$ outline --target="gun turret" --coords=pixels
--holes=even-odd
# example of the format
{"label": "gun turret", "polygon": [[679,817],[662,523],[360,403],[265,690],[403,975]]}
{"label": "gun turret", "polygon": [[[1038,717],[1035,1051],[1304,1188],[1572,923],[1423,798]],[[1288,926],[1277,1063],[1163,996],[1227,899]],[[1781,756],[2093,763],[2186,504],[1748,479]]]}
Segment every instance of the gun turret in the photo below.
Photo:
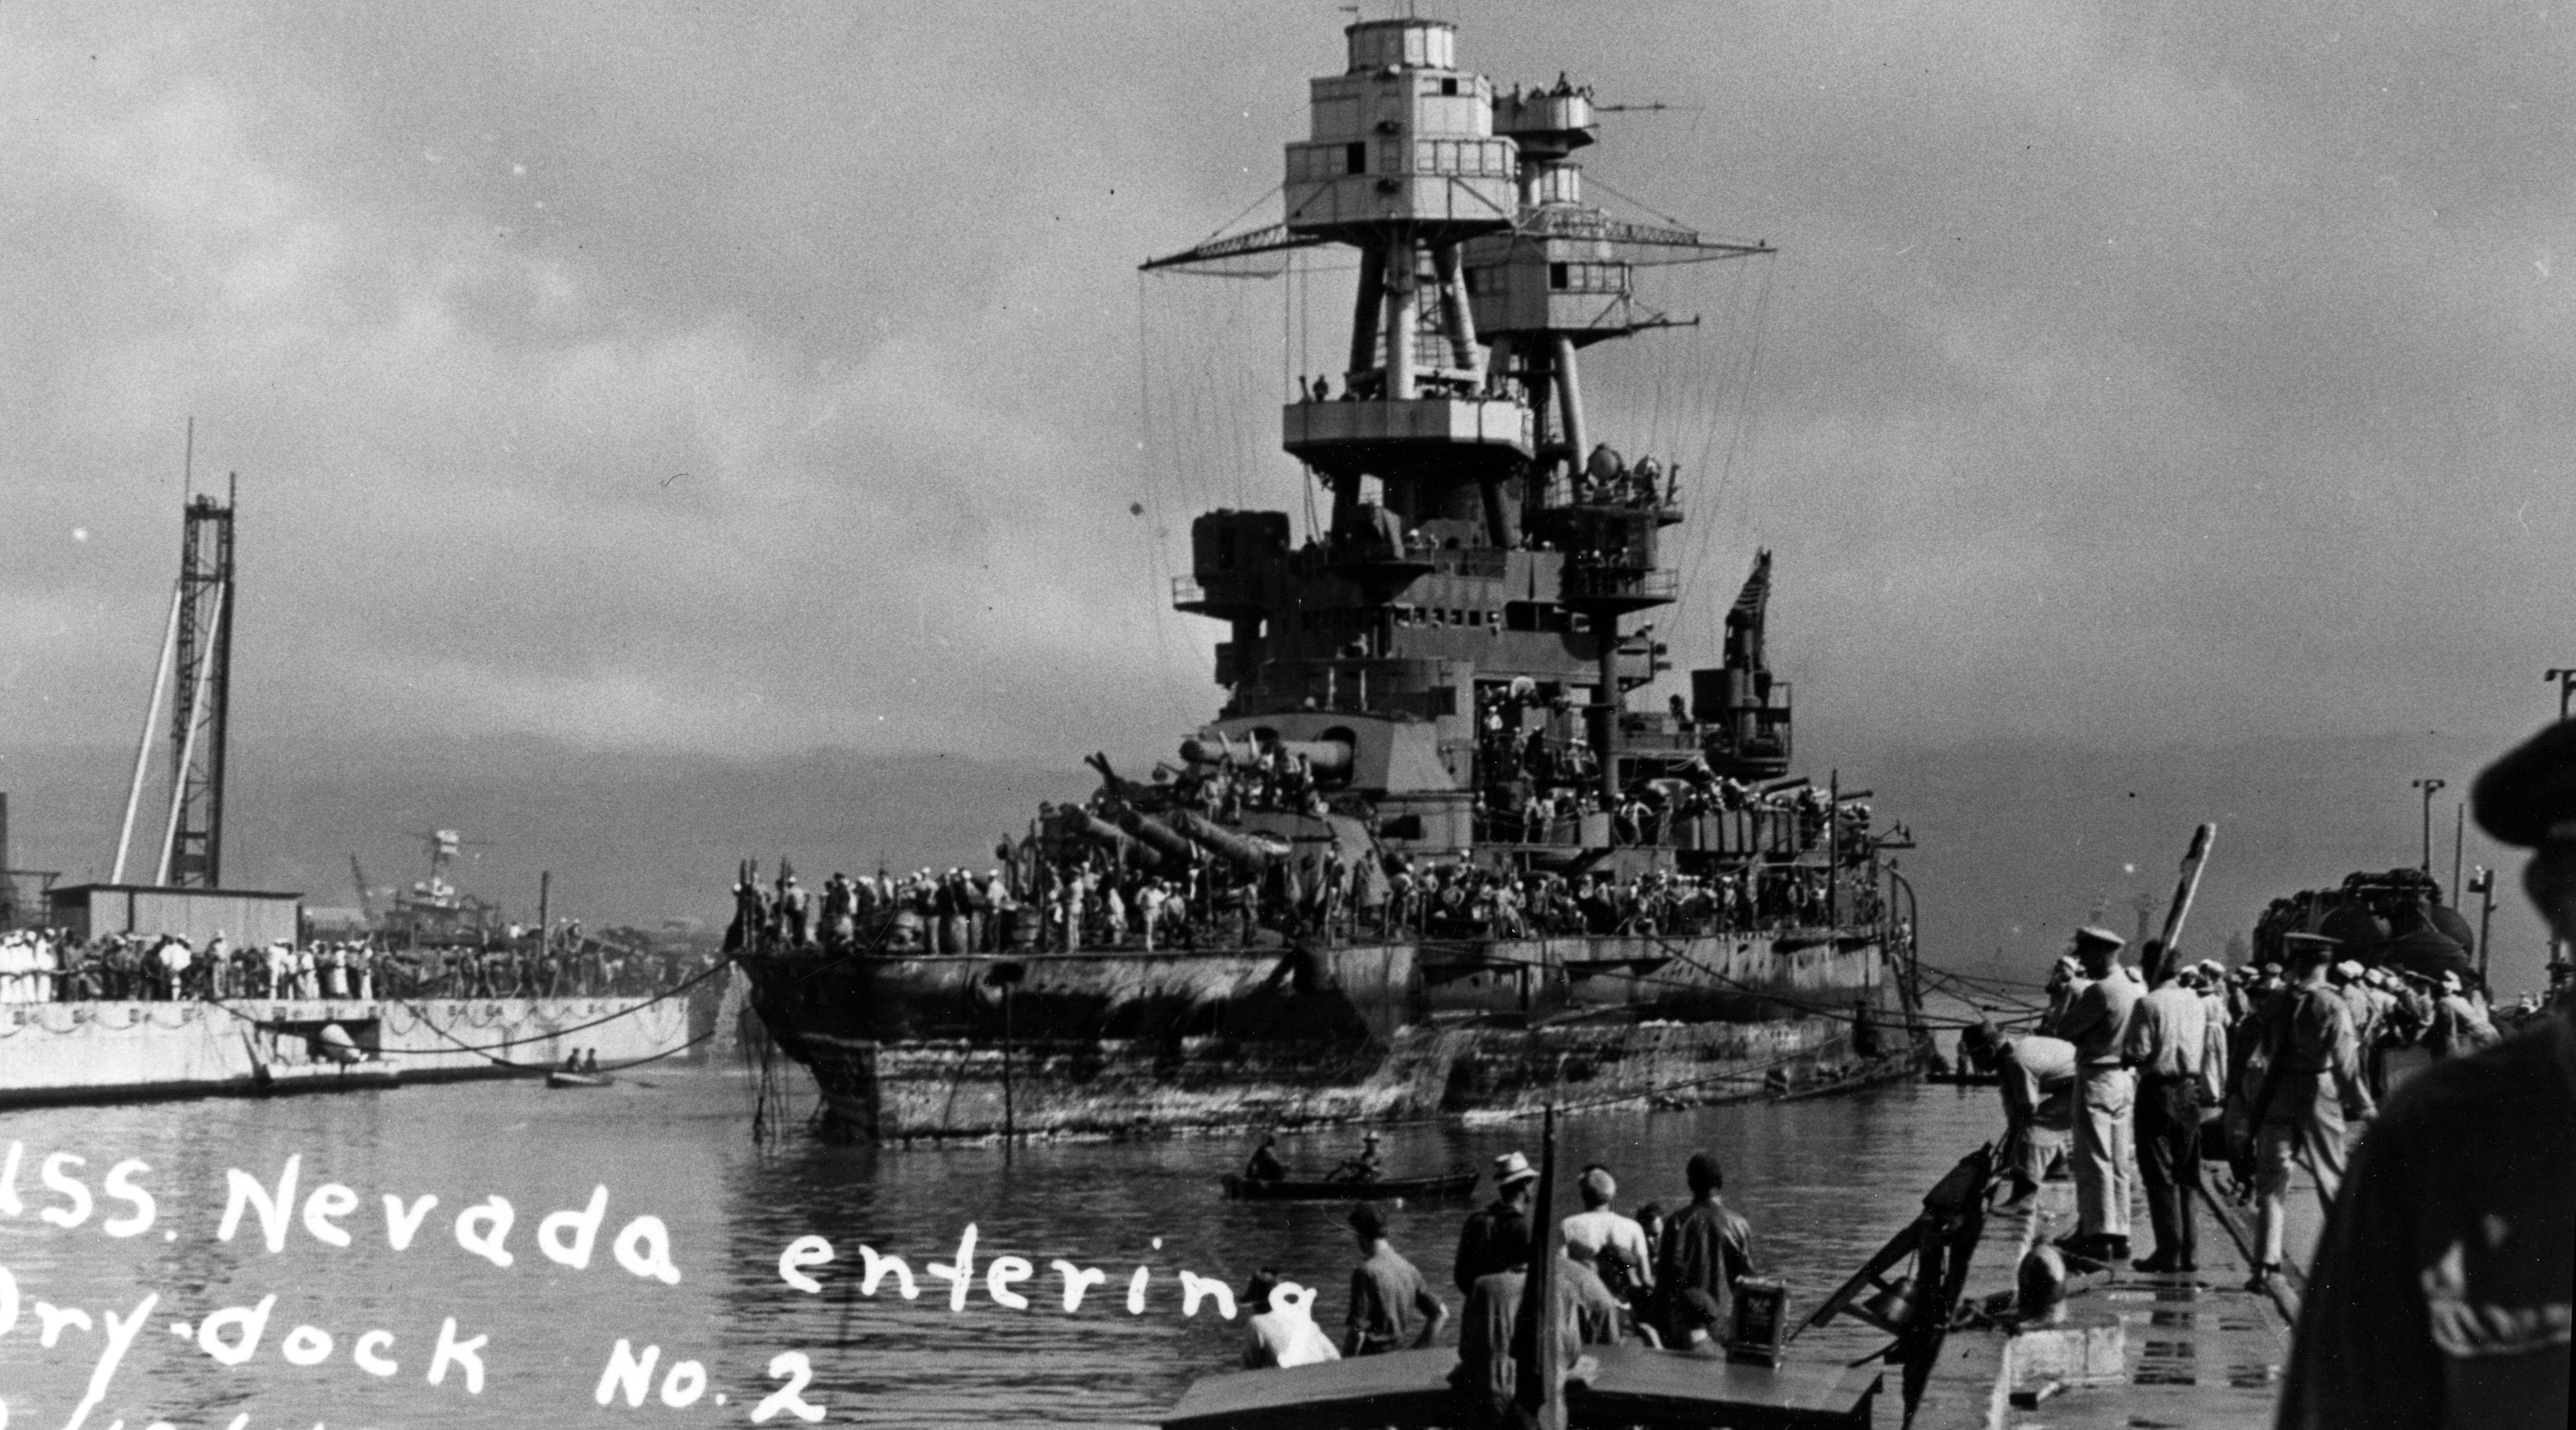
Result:
{"label": "gun turret", "polygon": [[1266,746],[1237,748],[1220,735],[1214,740],[1192,738],[1184,741],[1180,748],[1181,758],[1194,764],[1248,763],[1257,756],[1273,749],[1304,758],[1313,776],[1319,780],[1338,781],[1348,778],[1352,768],[1354,750],[1348,742],[1337,740],[1278,740]]}

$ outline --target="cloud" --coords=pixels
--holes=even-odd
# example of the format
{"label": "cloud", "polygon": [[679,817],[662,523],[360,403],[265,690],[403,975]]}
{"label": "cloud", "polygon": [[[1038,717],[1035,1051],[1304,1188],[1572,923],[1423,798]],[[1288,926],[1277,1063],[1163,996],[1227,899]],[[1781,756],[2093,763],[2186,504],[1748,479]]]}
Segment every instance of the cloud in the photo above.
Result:
{"label": "cloud", "polygon": [[[1310,76],[1337,67],[1331,21],[1257,8],[609,10],[469,4],[409,15],[215,6],[12,8],[0,20],[0,381],[0,449],[19,517],[0,538],[0,670],[26,738],[82,739],[129,722],[164,608],[181,420],[200,416],[200,478],[243,472],[242,722],[266,734],[487,732],[701,750],[1010,748],[1054,760],[1121,738],[1151,748],[1214,710],[1209,625],[1162,606],[1199,505],[1302,506],[1273,430],[1280,291],[1148,286],[1141,396],[1135,260],[1186,243],[1271,184]],[[1994,3],[1927,10],[1852,4],[1622,7],[1571,33],[1544,6],[1492,3],[1463,16],[1462,56],[1508,83],[1565,70],[1684,110],[1616,116],[1587,162],[1601,197],[1623,192],[1788,251],[1710,281],[1712,357],[1641,357],[1638,396],[1601,395],[1626,442],[1685,450],[1709,500],[1683,534],[1696,599],[1723,598],[1757,540],[1781,550],[1778,657],[1814,707],[1935,741],[1995,733],[2157,743],[2182,735],[2520,724],[2563,605],[2573,423],[2555,392],[2571,352],[2555,237],[2567,231],[2565,42],[2546,20],[2484,7],[2434,26],[2333,4],[2228,18]],[[1308,355],[1339,343],[1337,274],[1314,273]],[[1714,658],[1714,608],[1670,618],[1684,666]]]}

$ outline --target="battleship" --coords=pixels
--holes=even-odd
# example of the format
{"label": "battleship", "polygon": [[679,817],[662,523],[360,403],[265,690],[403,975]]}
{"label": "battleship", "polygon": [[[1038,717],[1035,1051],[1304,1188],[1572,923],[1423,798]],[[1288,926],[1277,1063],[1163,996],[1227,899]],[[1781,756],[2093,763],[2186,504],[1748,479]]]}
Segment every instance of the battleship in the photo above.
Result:
{"label": "battleship", "polygon": [[1579,155],[1601,137],[1593,91],[1565,82],[1506,90],[1456,64],[1454,25],[1404,17],[1349,24],[1346,69],[1311,81],[1310,135],[1286,145],[1283,218],[1145,263],[1152,274],[1233,274],[1306,248],[1357,258],[1346,369],[1297,388],[1279,411],[1281,445],[1330,499],[1301,542],[1287,511],[1218,509],[1196,517],[1172,606],[1228,628],[1214,655],[1223,706],[1134,779],[1095,755],[1100,789],[1001,844],[992,874],[835,879],[820,895],[744,866],[731,935],[758,1019],[820,1088],[825,1130],[854,1139],[1086,1136],[1794,1096],[1905,1074],[1928,1049],[1915,1008],[1912,892],[1889,860],[1906,832],[1875,822],[1868,792],[1793,774],[1793,694],[1765,651],[1774,574],[1764,551],[1725,617],[1724,655],[1659,708],[1638,693],[1671,667],[1646,615],[1683,599],[1667,535],[1686,520],[1678,465],[1649,452],[1631,459],[1586,415],[1585,352],[1605,343],[1652,343],[1692,324],[1647,302],[1639,275],[1683,265],[1766,259],[1772,248],[1619,217],[1586,199]]}

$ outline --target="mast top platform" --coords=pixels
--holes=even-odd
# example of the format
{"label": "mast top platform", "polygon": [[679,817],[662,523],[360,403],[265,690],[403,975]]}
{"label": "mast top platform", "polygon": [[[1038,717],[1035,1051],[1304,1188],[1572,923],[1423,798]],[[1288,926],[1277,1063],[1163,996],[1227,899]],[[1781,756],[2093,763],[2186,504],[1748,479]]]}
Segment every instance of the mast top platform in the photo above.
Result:
{"label": "mast top platform", "polygon": [[1456,26],[1453,22],[1415,17],[1401,17],[1375,20],[1358,20],[1345,27],[1350,73],[1391,68],[1454,69]]}
{"label": "mast top platform", "polygon": [[1447,22],[1409,18],[1358,22],[1346,28],[1350,62],[1346,72],[1310,81],[1310,138],[1286,145],[1285,228],[1292,234],[1359,245],[1409,238],[1438,244],[1507,227],[1517,214],[1518,153],[1513,140],[1494,134],[1492,82],[1455,68],[1455,27]]}

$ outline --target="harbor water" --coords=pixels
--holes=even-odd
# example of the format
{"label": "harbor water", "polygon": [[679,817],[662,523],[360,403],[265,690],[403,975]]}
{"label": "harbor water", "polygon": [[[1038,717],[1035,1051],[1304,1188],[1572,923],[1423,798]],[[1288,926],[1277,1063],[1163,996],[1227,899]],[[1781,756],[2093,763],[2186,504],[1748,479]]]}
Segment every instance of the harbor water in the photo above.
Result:
{"label": "harbor water", "polygon": [[[0,1341],[0,1396],[17,1426],[65,1425],[95,1378],[111,1329],[156,1295],[86,1424],[264,1427],[797,1424],[792,1407],[755,1422],[764,1400],[811,1368],[801,1399],[835,1424],[1149,1424],[1197,1376],[1234,1365],[1243,1333],[1210,1296],[1185,1315],[1182,1271],[1239,1289],[1263,1266],[1320,1290],[1316,1314],[1337,1337],[1354,1253],[1339,1204],[1227,1203],[1217,1183],[1251,1148],[1237,1139],[896,1148],[838,1147],[796,1133],[754,1144],[754,1082],[737,1070],[654,1070],[646,1085],[555,1091],[534,1083],[409,1088],[338,1096],[28,1111],[0,1117],[0,1145],[21,1144],[17,1215],[0,1214],[0,1252],[22,1309]],[[1751,1220],[1757,1264],[1809,1308],[1915,1214],[1921,1194],[1958,1158],[2001,1128],[1992,1091],[1901,1086],[1837,1099],[1573,1117],[1561,1124],[1561,1164],[1605,1163],[1620,1179],[1619,1207],[1683,1201],[1682,1162],[1702,1148],[1724,1160],[1728,1201]],[[1535,1122],[1387,1128],[1389,1175],[1426,1174],[1539,1147]],[[1392,1235],[1454,1309],[1450,1259],[1468,1202],[1399,1209]],[[289,1157],[299,1180],[272,1253],[253,1198],[229,1240],[218,1237],[234,1170],[274,1195]],[[541,1249],[540,1224],[556,1212],[586,1213],[605,1187],[586,1266],[574,1270]],[[1840,1365],[1877,1347],[1880,1337],[1846,1321],[1799,1339],[1798,1359]],[[1353,1129],[1284,1136],[1290,1166],[1320,1171],[1357,1148]],[[809,1235],[830,1242],[836,1259],[802,1268],[822,1289],[808,1294],[781,1280],[781,1252]],[[903,1300],[892,1274],[861,1296],[862,1246],[907,1260],[921,1295]],[[207,1318],[227,1309],[213,1343],[230,1352],[266,1297],[276,1297],[247,1360],[225,1365],[200,1344]],[[962,1311],[931,1265],[953,1266],[968,1226],[976,1235]],[[1000,1281],[1026,1308],[998,1304],[987,1278],[997,1256],[1026,1260],[1028,1279]],[[618,1341],[654,1366],[598,1393]],[[153,1198],[153,1221],[137,1233],[138,1203],[110,1192],[110,1168],[133,1159],[121,1181]],[[483,1375],[452,1354],[437,1385],[429,1380],[449,1318]],[[1056,1260],[1102,1275],[1070,1314]],[[38,1303],[87,1313],[44,1345]],[[676,1285],[654,1274],[655,1240],[639,1218],[659,1219]],[[94,1204],[69,1228],[78,1200],[45,1180],[47,1165]],[[396,1251],[384,1199],[417,1228]],[[567,1223],[544,1238],[568,1255],[581,1228]],[[1147,1271],[1141,1314],[1127,1308],[1138,1269]],[[351,1191],[307,1212],[326,1182]],[[509,1203],[511,1226],[496,1236],[497,1198]],[[787,1121],[811,1106],[799,1087]]]}

